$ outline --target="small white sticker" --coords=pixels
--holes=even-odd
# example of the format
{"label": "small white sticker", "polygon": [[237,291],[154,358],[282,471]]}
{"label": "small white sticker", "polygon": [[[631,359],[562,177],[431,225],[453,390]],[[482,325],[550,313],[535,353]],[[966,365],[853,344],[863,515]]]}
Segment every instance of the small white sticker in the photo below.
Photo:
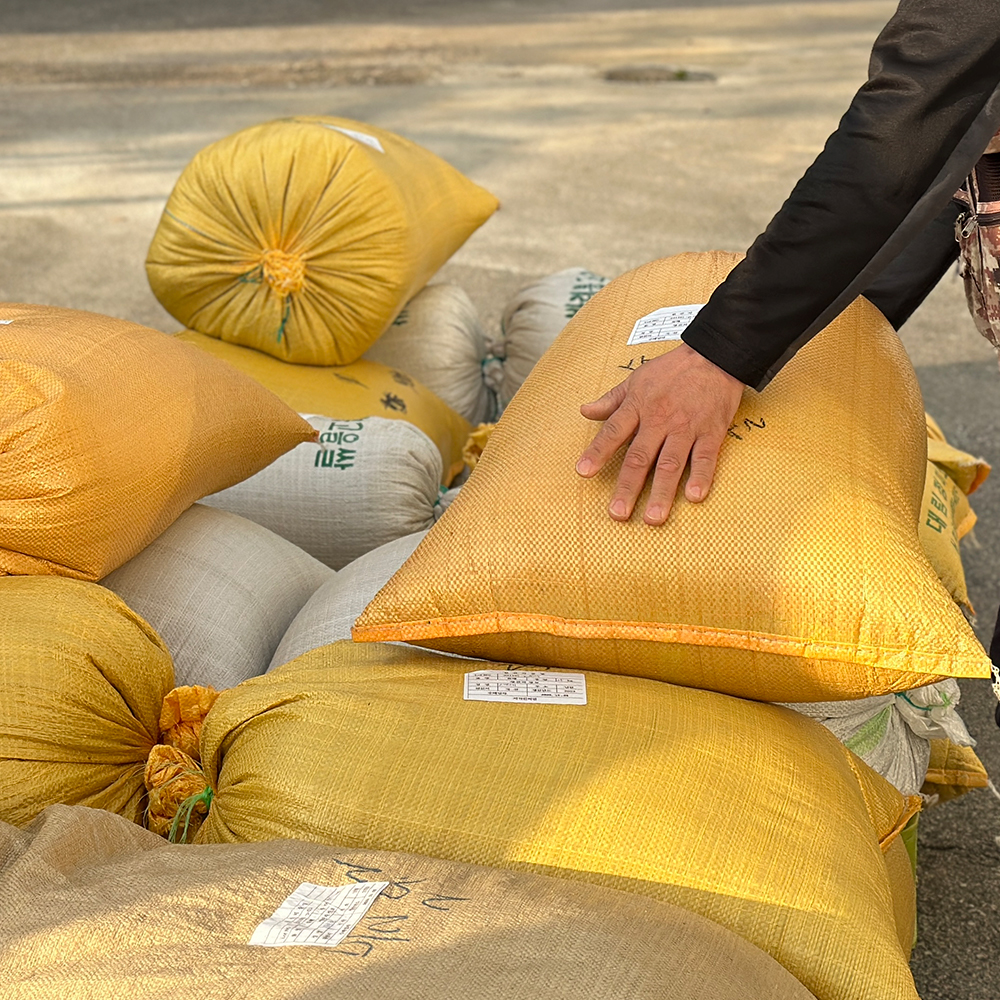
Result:
{"label": "small white sticker", "polygon": [[384,154],[385,151],[380,142],[376,137],[363,133],[345,128],[332,125],[323,125],[327,128],[339,132]]}
{"label": "small white sticker", "polygon": [[0,325],[9,325],[13,323],[15,321],[8,319],[6,320],[0,320]]}
{"label": "small white sticker", "polygon": [[482,670],[465,674],[464,700],[515,703],[587,705],[586,675],[578,673],[555,673],[544,671],[524,671]]}
{"label": "small white sticker", "polygon": [[389,886],[389,882],[362,882],[336,887],[322,886],[304,882],[286,898],[273,915],[262,922],[254,931],[249,944],[268,947],[305,945],[335,947],[350,934],[381,892]]}
{"label": "small white sticker", "polygon": [[662,341],[679,340],[682,334],[705,304],[687,305],[661,308],[639,319],[634,325],[630,336],[627,341],[628,345],[639,345]]}

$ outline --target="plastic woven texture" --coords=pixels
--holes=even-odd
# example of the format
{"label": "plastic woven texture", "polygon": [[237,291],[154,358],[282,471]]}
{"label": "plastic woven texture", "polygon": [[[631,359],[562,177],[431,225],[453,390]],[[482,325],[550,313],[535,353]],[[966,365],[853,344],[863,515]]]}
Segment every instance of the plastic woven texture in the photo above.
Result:
{"label": "plastic woven texture", "polygon": [[110,591],[96,584],[58,577],[0,577],[0,605],[4,627],[0,628],[0,821],[22,826],[48,805],[57,803],[78,804],[113,811],[141,824],[145,805],[144,769],[149,752],[160,739],[159,721],[165,695],[175,686],[170,654],[155,632]]}
{"label": "plastic woven texture", "polygon": [[[518,873],[402,854],[286,841],[250,845],[174,846],[106,812],[54,806],[26,831],[0,824],[0,939],[0,975],[6,1000],[85,1000],[122,993],[135,1000],[162,1000],[195,992],[201,1000],[231,1000],[249,987],[255,1000],[577,1000],[812,1000],[812,995],[774,960],[716,923],[672,905],[614,890],[527,873]],[[302,882],[338,887],[358,880],[390,883],[350,934],[338,947],[250,947],[252,931]]]}
{"label": "plastic woven texture", "polygon": [[0,505],[0,573],[19,574],[53,573],[97,581],[138,553],[172,523],[193,502],[256,473],[286,451],[315,435],[313,429],[283,402],[235,369],[165,334],[132,323],[90,313],[42,306],[0,304]]}
{"label": "plastic woven texture", "polygon": [[434,284],[425,288],[409,301],[390,326],[365,352],[366,359],[405,371],[416,378],[472,424],[477,424],[492,416],[494,408],[483,375],[483,367],[486,357],[485,336],[475,307],[464,290],[452,284]]}
{"label": "plastic woven texture", "polygon": [[977,518],[966,495],[949,475],[934,462],[928,461],[918,529],[921,546],[932,566],[953,599],[972,613],[960,549],[960,541],[975,525]]}
{"label": "plastic woven texture", "polygon": [[471,428],[470,424],[416,379],[404,372],[367,360],[339,367],[323,367],[289,364],[257,351],[191,331],[183,331],[179,338],[232,365],[267,388],[298,412],[315,414],[338,420],[359,420],[374,416],[406,421],[418,427],[434,442],[441,454],[446,486],[463,469],[462,450]]}
{"label": "plastic woven texture", "polygon": [[205,685],[221,690],[264,672],[289,625],[315,591],[335,573],[285,539],[247,519],[201,504],[194,504],[142,552],[101,581],[155,628],[171,652],[177,685]]}
{"label": "plastic woven texture", "polygon": [[947,739],[930,740],[930,760],[923,790],[925,794],[936,794],[942,802],[957,798],[976,788],[987,788],[990,780],[986,769],[972,748],[960,746]]}
{"label": "plastic woven texture", "polygon": [[216,794],[198,838],[204,843],[285,838],[410,852],[457,861],[550,874],[648,895],[709,917],[774,956],[822,1000],[916,997],[906,961],[912,936],[914,888],[903,846],[905,877],[889,878],[886,856],[920,798],[906,800],[817,723],[786,709],[635,678],[587,674],[587,706],[503,704],[463,701],[463,673],[489,664],[456,661],[420,650],[343,642],[326,646],[221,695],[202,728],[202,763]]}
{"label": "plastic woven texture", "polygon": [[978,458],[951,445],[934,419],[929,414],[925,415],[928,437],[928,459],[942,468],[957,484],[965,494],[972,494],[987,479],[991,471],[991,465],[982,458]]}
{"label": "plastic woven texture", "polygon": [[183,171],[168,201],[149,250],[146,267],[150,285],[163,306],[184,325],[225,340],[245,344],[291,362],[338,366],[354,361],[387,328],[402,307],[497,208],[498,200],[428,150],[383,129],[341,118],[305,117],[272,121],[238,132],[203,149]]}
{"label": "plastic woven texture", "polygon": [[643,524],[644,492],[629,523],[612,522],[606,511],[623,453],[590,481],[578,476],[573,465],[598,428],[579,414],[579,403],[599,397],[647,359],[675,348],[677,341],[628,346],[635,321],[660,307],[705,302],[739,258],[735,254],[687,254],[651,263],[610,283],[576,315],[533,371],[503,416],[466,486],[414,554],[359,618],[353,634],[360,641],[403,640],[502,661],[591,669],[648,677],[769,701],[822,701],[908,690],[947,676],[988,677],[989,659],[922,551],[916,528],[926,471],[926,432],[919,386],[899,339],[873,306],[860,299],[800,351],[761,394],[748,389],[722,450],[712,494],[699,506],[678,498],[666,526]]}
{"label": "plastic woven texture", "polygon": [[336,571],[360,556],[392,540],[431,527],[440,513],[442,462],[437,448],[427,435],[412,423],[375,417],[349,421],[306,415],[306,419],[319,432],[319,442],[301,444],[246,481],[203,500],[207,503],[253,520],[288,540]]}

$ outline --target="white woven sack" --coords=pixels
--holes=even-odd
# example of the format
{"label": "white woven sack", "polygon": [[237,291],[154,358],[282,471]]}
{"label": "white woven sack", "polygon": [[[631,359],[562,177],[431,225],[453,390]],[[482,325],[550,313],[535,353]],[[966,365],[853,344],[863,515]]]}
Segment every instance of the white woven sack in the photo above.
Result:
{"label": "white woven sack", "polygon": [[424,432],[406,421],[372,417],[356,421],[341,421],[314,415],[302,414],[320,433],[320,442],[300,444],[254,476],[230,488],[205,498],[202,502],[237,513],[273,530],[336,570],[378,546],[433,525],[439,508],[442,459],[436,446]]}
{"label": "white woven sack", "polygon": [[409,373],[474,425],[495,418],[496,398],[484,381],[483,367],[486,362],[486,340],[474,305],[462,289],[452,284],[436,284],[427,287],[410,300],[387,331],[366,351],[363,358]]}
{"label": "white woven sack", "polygon": [[846,746],[905,795],[918,794],[926,778],[930,756],[930,739],[946,738],[960,746],[976,746],[957,711],[960,695],[958,683],[952,678],[913,691],[841,702],[789,703],[785,706],[820,721]]}
{"label": "white woven sack", "polygon": [[259,525],[225,511],[195,503],[145,549],[101,581],[159,633],[173,657],[176,685],[199,684],[223,690],[264,672],[289,625],[318,587],[335,576],[334,572],[291,543]]}
{"label": "white woven sack", "polygon": [[499,391],[500,409],[505,408],[537,362],[568,322],[590,298],[611,280],[575,266],[546,277],[520,290],[508,304],[502,316],[502,343],[488,345],[496,355],[503,357],[503,376]]}
{"label": "white woven sack", "polygon": [[367,553],[345,567],[316,591],[291,623],[274,654],[268,670],[276,668],[311,650],[334,642],[351,638],[351,626],[367,605],[410,556],[428,532],[421,531],[398,539]]}

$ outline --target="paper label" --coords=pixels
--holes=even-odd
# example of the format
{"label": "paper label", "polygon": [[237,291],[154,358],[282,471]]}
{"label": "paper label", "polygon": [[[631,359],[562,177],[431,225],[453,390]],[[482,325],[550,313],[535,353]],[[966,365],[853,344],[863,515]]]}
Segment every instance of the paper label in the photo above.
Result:
{"label": "paper label", "polygon": [[682,334],[705,304],[686,305],[661,308],[639,319],[635,324],[627,341],[628,345],[639,345],[662,341],[679,340]]}
{"label": "paper label", "polygon": [[586,675],[578,673],[556,673],[544,671],[522,671],[482,670],[465,674],[464,700],[515,703],[587,705]]}
{"label": "paper label", "polygon": [[4,320],[0,320],[0,325],[9,325],[13,323],[15,321],[8,319]]}
{"label": "paper label", "polygon": [[268,947],[305,945],[333,947],[339,944],[350,934],[381,892],[389,886],[389,882],[362,882],[336,887],[322,886],[304,882],[286,898],[273,915],[262,922],[254,931],[249,944]]}
{"label": "paper label", "polygon": [[328,128],[339,132],[382,153],[386,152],[380,142],[376,137],[350,129],[332,125],[324,125]]}

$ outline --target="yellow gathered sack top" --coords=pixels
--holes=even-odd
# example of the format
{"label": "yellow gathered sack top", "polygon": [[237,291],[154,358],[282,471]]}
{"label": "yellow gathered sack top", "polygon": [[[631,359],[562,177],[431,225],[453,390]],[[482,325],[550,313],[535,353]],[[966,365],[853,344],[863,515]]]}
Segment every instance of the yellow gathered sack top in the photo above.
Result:
{"label": "yellow gathered sack top", "polygon": [[976,491],[988,477],[991,471],[991,466],[985,459],[976,457],[952,446],[947,440],[941,428],[929,414],[925,414],[928,442],[928,460],[933,462],[950,476],[966,496]]}
{"label": "yellow gathered sack top", "polygon": [[910,863],[899,832],[919,805],[919,796],[906,800],[817,723],[786,709],[635,678],[586,673],[586,705],[492,703],[462,700],[464,672],[494,666],[481,661],[459,662],[417,649],[340,642],[315,650],[268,674],[221,693],[203,723],[200,752],[212,801],[196,839],[200,843],[245,842],[287,838],[366,849],[393,850],[517,871],[548,874],[647,895],[708,917],[775,957],[821,1000],[917,999],[907,961],[913,930],[915,898]]}
{"label": "yellow gathered sack top", "polygon": [[168,201],[148,253],[146,269],[153,292],[166,309],[184,325],[227,341],[244,344],[293,363],[340,366],[355,361],[389,326],[401,308],[499,206],[495,198],[431,152],[384,129],[337,117],[296,117],[260,124],[222,139],[200,151],[182,173]]}
{"label": "yellow gathered sack top", "polygon": [[408,374],[365,359],[344,366],[326,367],[290,364],[253,349],[226,342],[194,331],[182,331],[176,337],[230,364],[268,389],[298,412],[315,414],[337,420],[358,420],[376,416],[408,421],[427,434],[441,452],[445,486],[463,469],[462,451],[471,429],[469,423],[432,392]]}
{"label": "yellow gathered sack top", "polygon": [[252,476],[300,442],[314,439],[316,432],[281,400],[235,369],[172,337],[137,324],[91,313],[45,306],[0,304],[0,563],[0,574],[58,574],[97,581],[126,562],[162,533],[191,503]]}
{"label": "yellow gathered sack top", "polygon": [[59,803],[105,809],[142,824],[147,796],[142,773],[151,751],[160,739],[159,721],[165,698],[175,684],[170,652],[155,631],[110,591],[95,583],[50,576],[0,577],[0,606],[4,623],[0,633],[0,821],[23,827],[47,806]]}
{"label": "yellow gathered sack top", "polygon": [[704,303],[740,258],[720,252],[682,255],[645,265],[612,282],[580,310],[535,368],[505,412],[462,492],[420,546],[358,619],[352,634],[357,642],[398,640],[496,660],[648,677],[765,701],[787,702],[850,699],[907,690],[948,677],[989,677],[989,659],[923,552],[917,528],[927,471],[925,418],[915,373],[896,334],[872,305],[860,299],[798,353],[762,393],[747,390],[721,454],[713,491],[700,506],[679,497],[666,526],[613,522],[606,511],[622,454],[590,481],[575,474],[575,462],[598,428],[579,414],[579,403],[600,397],[643,361],[677,347],[677,340],[628,345],[636,321],[660,307]]}
{"label": "yellow gathered sack top", "polygon": [[172,830],[181,804],[188,801],[184,819],[195,828],[207,809],[207,801],[189,801],[206,787],[199,762],[202,723],[219,695],[213,688],[193,686],[176,687],[170,652],[155,631],[111,591],[97,584],[59,577],[23,576],[0,578],[0,602],[5,624],[0,633],[0,821],[23,827],[51,804],[81,805],[116,813],[163,836]]}

